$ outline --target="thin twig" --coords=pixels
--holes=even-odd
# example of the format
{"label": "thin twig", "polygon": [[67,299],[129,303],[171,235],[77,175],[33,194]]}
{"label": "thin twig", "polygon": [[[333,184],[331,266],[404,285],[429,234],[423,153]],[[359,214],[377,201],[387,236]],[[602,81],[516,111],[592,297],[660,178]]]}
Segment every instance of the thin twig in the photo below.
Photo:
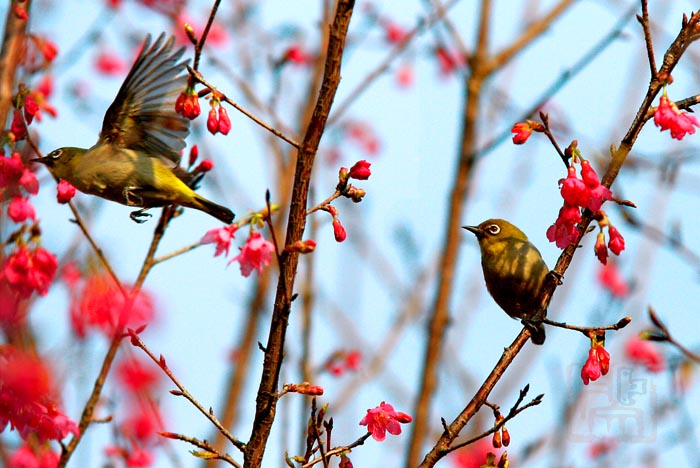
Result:
{"label": "thin twig", "polygon": [[246,444],[234,437],[219,421],[213,413],[211,409],[207,410],[189,393],[182,383],[176,378],[167,365],[163,357],[157,358],[141,339],[135,332],[130,331],[129,335],[131,344],[143,350],[163,371],[174,384],[178,387],[179,391],[171,391],[171,395],[182,396],[195,406],[231,443],[241,451],[245,451]]}
{"label": "thin twig", "polygon": [[568,324],[564,322],[557,322],[546,318],[542,320],[542,323],[552,326],[571,330],[578,331],[586,335],[590,332],[601,330],[619,330],[627,326],[632,321],[631,317],[624,317],[614,324],[602,326],[585,327]]}
{"label": "thin twig", "polygon": [[[514,418],[519,414],[529,408],[540,404],[544,395],[540,394],[532,400],[520,408],[519,406],[523,398],[519,398],[518,402],[511,408],[507,416],[505,416],[503,420],[497,423],[490,429],[478,435],[458,444],[453,445],[448,449],[448,453],[453,452],[461,448],[471,444],[500,430],[506,423]],[[522,391],[520,395],[522,396]]]}
{"label": "thin twig", "polygon": [[[344,446],[337,447],[326,452],[325,457],[327,458],[332,456],[341,454],[345,452],[350,452],[354,448],[358,446],[363,445],[367,439],[372,435],[368,432],[357,440],[351,444]],[[323,461],[323,457],[318,457],[301,466],[300,468],[310,468],[316,464]]]}
{"label": "thin twig", "polygon": [[642,13],[641,17],[637,14],[637,19],[642,25],[650,70],[650,75],[652,79],[657,76],[657,71],[654,54],[649,20],[648,9],[648,4],[647,0],[641,0]]}
{"label": "thin twig", "polygon": [[188,71],[194,79],[214,92],[220,97],[220,100],[224,101],[259,125],[273,134],[296,148],[300,148],[300,144],[291,138],[287,136],[275,128],[269,125],[241,106],[232,100],[207,81],[199,71],[188,66],[187,67]]}
{"label": "thin twig", "polygon": [[199,458],[205,458],[208,460],[214,459],[218,460],[222,460],[237,468],[241,468],[241,465],[234,460],[230,455],[220,453],[205,440],[201,441],[196,438],[181,434],[168,432],[161,432],[158,434],[169,439],[180,440],[189,443],[207,452],[206,456]]}
{"label": "thin twig", "polygon": [[212,25],[220,4],[222,0],[215,0],[213,5],[204,30],[201,36],[195,45],[194,69],[197,70],[198,69],[202,51],[204,45],[207,37]]}

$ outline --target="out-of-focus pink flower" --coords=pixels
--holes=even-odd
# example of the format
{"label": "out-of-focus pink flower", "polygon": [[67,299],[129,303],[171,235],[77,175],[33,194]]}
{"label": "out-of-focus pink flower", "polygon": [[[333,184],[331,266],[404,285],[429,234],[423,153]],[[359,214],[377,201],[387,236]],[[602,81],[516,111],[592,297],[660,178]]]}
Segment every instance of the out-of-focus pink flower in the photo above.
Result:
{"label": "out-of-focus pink flower", "polygon": [[39,112],[39,107],[36,101],[31,94],[25,96],[23,105],[24,115],[27,124],[31,124],[35,115]]}
{"label": "out-of-focus pink flower", "polygon": [[38,193],[39,187],[38,181],[35,174],[28,169],[25,168],[22,172],[18,183],[27,193],[31,195],[35,195]]}
{"label": "out-of-focus pink flower", "polygon": [[629,287],[627,282],[622,275],[617,264],[615,263],[609,263],[601,267],[598,274],[598,279],[603,287],[607,289],[613,296],[620,297],[625,297],[629,292]]}
{"label": "out-of-focus pink flower", "polygon": [[312,63],[313,59],[309,53],[304,50],[302,46],[298,44],[294,44],[288,48],[285,52],[283,56],[283,62],[289,62],[296,65],[307,65]]}
{"label": "out-of-focus pink flower", "polygon": [[102,50],[95,60],[95,68],[101,73],[107,75],[119,75],[126,70],[127,64],[116,54],[110,51]]}
{"label": "out-of-focus pink flower", "polygon": [[13,113],[13,118],[10,129],[13,136],[15,140],[23,140],[26,136],[27,132],[27,128],[22,113],[19,109],[15,109]]}
{"label": "out-of-focus pink flower", "polygon": [[605,438],[592,444],[588,448],[588,455],[591,459],[595,459],[605,455],[613,451],[617,447],[617,443],[616,439],[612,438]]}
{"label": "out-of-focus pink flower", "polygon": [[397,44],[403,42],[408,36],[404,28],[397,24],[391,21],[385,21],[383,26],[385,33],[385,40],[389,43],[393,44]]}
{"label": "out-of-focus pink flower", "polygon": [[139,404],[134,405],[127,410],[127,417],[120,427],[120,431],[130,439],[134,439],[138,441],[143,445],[154,441],[157,437],[157,432],[161,429],[162,425],[160,414],[155,405]]}
{"label": "out-of-focus pink flower", "polygon": [[445,47],[439,47],[435,49],[435,56],[437,59],[440,73],[444,78],[454,73],[456,70],[464,65],[464,60],[459,53],[447,50]]}
{"label": "out-of-focus pink flower", "polygon": [[[191,44],[191,42],[181,25],[187,24],[192,30],[196,38],[200,38],[204,30],[205,24],[197,21],[186,14],[176,11],[179,17],[172,23],[178,25],[174,32],[177,42],[184,44]],[[228,41],[228,34],[226,29],[220,25],[218,21],[213,21],[206,40],[206,46],[223,47]],[[169,9],[177,8],[177,3],[184,4],[184,0],[141,0],[141,2],[152,8],[162,7],[164,3],[169,3],[173,4]],[[166,16],[175,16],[167,12]]]}
{"label": "out-of-focus pink flower", "polygon": [[700,127],[700,124],[695,116],[679,110],[675,102],[670,101],[665,94],[660,98],[660,102],[654,115],[654,121],[656,126],[661,128],[661,131],[669,130],[673,139],[682,140],[688,134],[695,134],[695,127]]}
{"label": "out-of-focus pink flower", "polygon": [[74,186],[67,181],[62,179],[59,182],[57,186],[57,199],[58,203],[63,204],[69,203],[75,195],[77,190]]}
{"label": "out-of-focus pink flower", "polygon": [[400,423],[409,423],[413,420],[410,415],[400,412],[396,412],[392,405],[382,402],[379,406],[368,410],[364,418],[358,424],[366,426],[368,430],[376,441],[380,442],[386,439],[386,431],[393,435],[399,435],[401,431]]}
{"label": "out-of-focus pink flower", "polygon": [[628,340],[625,346],[625,350],[627,358],[634,363],[643,365],[650,371],[656,373],[663,371],[665,368],[665,359],[655,344],[649,341],[643,340],[636,336],[635,336]]}
{"label": "out-of-focus pink flower", "polygon": [[5,280],[11,290],[17,293],[20,298],[28,298],[34,291],[43,296],[47,294],[49,288],[53,281],[58,265],[56,256],[40,247],[31,250],[26,246],[21,246],[6,257],[0,269],[0,281]]}
{"label": "out-of-focus pink flower", "polygon": [[13,198],[8,205],[7,213],[14,223],[21,223],[29,219],[36,221],[36,217],[35,210],[28,198],[18,196]]}
{"label": "out-of-focus pink flower", "polygon": [[396,69],[395,74],[396,83],[398,84],[400,88],[409,88],[414,84],[415,80],[415,74],[413,66],[407,63],[401,65]]}
{"label": "out-of-focus pink flower", "polygon": [[369,155],[374,155],[378,153],[380,149],[380,141],[372,127],[366,122],[352,120],[347,122],[342,126],[348,139],[359,146],[362,151]]}
{"label": "out-of-focus pink flower", "polygon": [[[151,322],[155,314],[155,309],[153,301],[149,294],[141,289],[132,302],[127,299],[108,274],[95,274],[87,279],[80,294],[74,295],[70,308],[72,328],[78,337],[83,337],[88,326],[96,327],[111,338],[117,326],[133,328]],[[122,285],[128,297],[133,294],[133,288],[128,285]]]}
{"label": "out-of-focus pink flower", "polygon": [[41,443],[47,440],[60,440],[66,437],[69,433],[78,434],[77,424],[58,410],[52,376],[49,369],[43,361],[36,356],[9,346],[0,348],[0,433],[9,422],[11,427],[17,430],[22,438],[26,440],[31,435],[36,436]]}
{"label": "out-of-focus pink flower", "polygon": [[210,229],[202,238],[199,242],[203,244],[214,243],[216,244],[215,257],[221,255],[222,253],[228,256],[231,243],[238,228],[237,224],[233,224],[223,227]]}
{"label": "out-of-focus pink flower", "polygon": [[121,360],[116,370],[116,374],[121,385],[133,392],[148,392],[153,390],[160,382],[160,371],[152,362],[142,360],[136,357],[130,357]]}
{"label": "out-of-focus pink flower", "polygon": [[30,445],[25,443],[16,450],[9,458],[7,468],[57,468],[60,456],[57,452],[53,452],[48,445],[42,445],[34,444]]}
{"label": "out-of-focus pink flower", "polygon": [[482,468],[486,463],[486,459],[489,452],[495,453],[498,457],[498,451],[494,449],[488,438],[483,438],[475,442],[454,452],[449,455],[449,460],[454,468]]}
{"label": "out-of-focus pink flower", "polygon": [[255,230],[250,236],[243,247],[240,247],[240,254],[233,258],[229,263],[236,261],[240,263],[241,274],[245,277],[249,277],[254,268],[261,275],[263,268],[270,264],[275,248],[272,243],[264,239],[260,233]]}
{"label": "out-of-focus pink flower", "polygon": [[115,445],[105,447],[104,452],[108,457],[117,457],[123,460],[124,464],[127,468],[143,468],[152,466],[154,458],[152,453],[148,450],[136,444],[131,444],[131,447],[113,446]]}

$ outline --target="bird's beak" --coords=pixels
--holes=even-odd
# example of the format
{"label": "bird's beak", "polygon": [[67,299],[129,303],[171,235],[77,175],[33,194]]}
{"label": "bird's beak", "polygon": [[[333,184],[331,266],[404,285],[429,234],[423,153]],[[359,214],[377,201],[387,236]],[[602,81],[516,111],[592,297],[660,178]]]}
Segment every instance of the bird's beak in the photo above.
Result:
{"label": "bird's beak", "polygon": [[483,234],[481,230],[478,226],[462,226],[462,228],[467,230],[471,232],[478,237],[481,237]]}
{"label": "bird's beak", "polygon": [[53,159],[51,158],[45,157],[41,157],[43,158],[34,158],[29,161],[31,162],[40,163],[45,165],[50,166]]}

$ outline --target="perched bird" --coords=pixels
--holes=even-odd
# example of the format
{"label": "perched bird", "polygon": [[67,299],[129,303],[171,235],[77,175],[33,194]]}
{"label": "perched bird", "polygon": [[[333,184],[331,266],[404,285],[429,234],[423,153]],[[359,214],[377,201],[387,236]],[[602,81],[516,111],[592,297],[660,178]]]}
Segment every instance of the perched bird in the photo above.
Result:
{"label": "perched bird", "polygon": [[147,36],[141,51],[104,118],[101,132],[97,143],[89,149],[65,147],[54,150],[46,156],[33,160],[44,164],[55,177],[65,180],[81,191],[129,206],[144,208],[131,214],[132,219],[142,223],[145,209],[172,204],[201,210],[229,225],[234,219],[233,212],[200,196],[188,184],[194,177],[180,166],[181,151],[185,146],[185,139],[189,132],[189,121],[175,112],[175,99],[187,86],[187,76],[183,72],[186,61],[178,62],[185,48],[174,49],[174,36],[167,40],[163,32],[151,47],[151,36]]}
{"label": "perched bird", "polygon": [[487,289],[498,305],[512,318],[524,319],[523,324],[530,329],[532,342],[541,345],[545,340],[545,332],[543,324],[536,319],[544,318],[544,314],[537,316],[540,309],[540,292],[549,270],[537,248],[531,243],[523,232],[511,223],[502,219],[489,219],[476,226],[462,226],[476,235],[480,247],[482,268]]}

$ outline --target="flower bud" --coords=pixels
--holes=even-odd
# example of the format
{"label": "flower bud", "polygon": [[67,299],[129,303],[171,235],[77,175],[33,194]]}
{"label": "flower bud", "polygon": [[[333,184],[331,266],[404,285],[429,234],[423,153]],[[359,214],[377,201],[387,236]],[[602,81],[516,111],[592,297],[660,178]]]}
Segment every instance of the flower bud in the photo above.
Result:
{"label": "flower bud", "polygon": [[335,240],[340,243],[346,239],[347,235],[346,231],[342,224],[338,218],[333,218],[333,223],[332,221],[333,227]]}
{"label": "flower bud", "polygon": [[284,250],[288,252],[297,252],[303,254],[310,253],[314,251],[317,243],[313,240],[309,239],[310,240],[300,241],[302,240],[296,242],[291,245],[287,246]]}
{"label": "flower bud", "polygon": [[371,163],[365,160],[360,160],[351,167],[349,171],[349,177],[354,179],[361,180],[366,180],[370,177],[371,173],[370,169]]}
{"label": "flower bud", "polygon": [[504,425],[501,429],[502,444],[507,447],[510,443],[510,436],[508,431],[506,427]]}

